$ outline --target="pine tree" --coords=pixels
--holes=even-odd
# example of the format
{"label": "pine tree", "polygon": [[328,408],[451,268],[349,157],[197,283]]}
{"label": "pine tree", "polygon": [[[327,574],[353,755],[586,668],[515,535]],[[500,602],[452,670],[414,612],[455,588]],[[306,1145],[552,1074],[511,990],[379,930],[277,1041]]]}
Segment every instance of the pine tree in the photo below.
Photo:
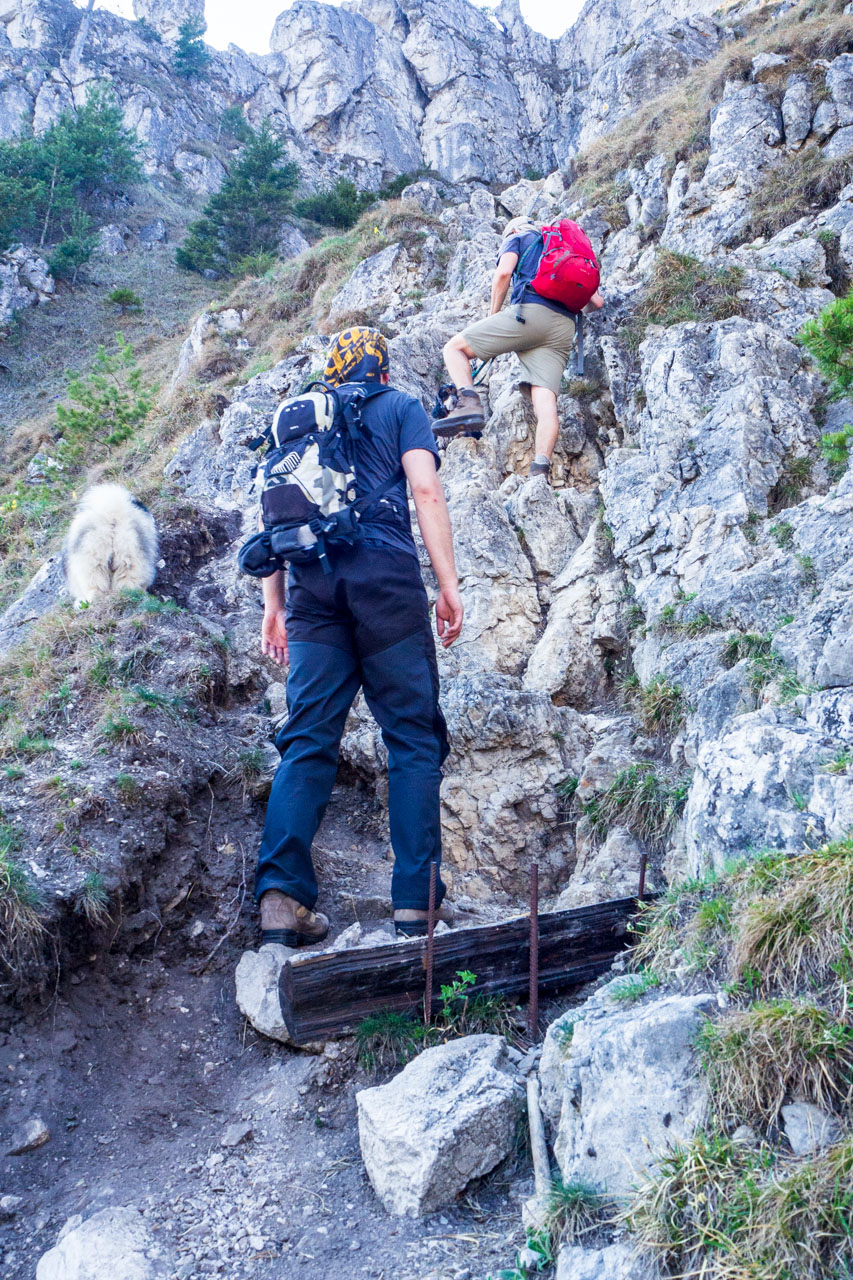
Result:
{"label": "pine tree", "polygon": [[830,384],[830,395],[832,399],[841,399],[853,391],[853,291],[846,297],[838,299],[818,315],[807,322],[800,333],[800,340],[815,359],[820,371]]}
{"label": "pine tree", "polygon": [[120,331],[116,333],[117,352],[108,354],[104,345],[100,345],[89,373],[85,375],[69,375],[67,395],[72,404],[57,406],[57,419],[63,434],[66,458],[76,463],[85,455],[89,459],[101,453],[99,445],[114,446],[127,440],[146,419],[154,403],[154,389],[143,385],[141,372],[131,346]]}
{"label": "pine tree", "polygon": [[179,33],[172,61],[173,70],[180,76],[187,79],[200,76],[204,73],[210,61],[210,55],[201,38],[207,29],[204,19],[189,17],[178,28]]}
{"label": "pine tree", "polygon": [[14,239],[32,236],[41,246],[71,232],[75,214],[94,197],[115,192],[141,176],[140,144],[134,133],[125,127],[121,109],[108,90],[94,89],[77,112],[65,112],[41,137],[25,136],[19,139],[0,142],[0,242],[4,247]]}
{"label": "pine tree", "polygon": [[282,219],[291,206],[293,194],[298,182],[298,168],[291,162],[282,163],[283,145],[264,123],[260,131],[252,132],[236,163],[220,189],[205,205],[201,218],[190,225],[186,239],[176,252],[176,262],[183,268],[200,272],[210,270],[223,274],[229,274],[246,255],[275,251]]}

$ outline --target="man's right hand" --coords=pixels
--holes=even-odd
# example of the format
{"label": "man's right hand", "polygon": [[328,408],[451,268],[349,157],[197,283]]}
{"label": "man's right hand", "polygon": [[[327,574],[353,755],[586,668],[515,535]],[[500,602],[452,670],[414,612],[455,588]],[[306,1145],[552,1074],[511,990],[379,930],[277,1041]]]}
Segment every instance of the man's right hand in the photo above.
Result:
{"label": "man's right hand", "polygon": [[262,625],[261,644],[262,652],[281,665],[285,665],[288,660],[288,648],[284,610],[265,610]]}
{"label": "man's right hand", "polygon": [[460,634],[464,613],[464,609],[458,588],[444,588],[439,593],[436,603],[436,628],[443,647],[449,647]]}

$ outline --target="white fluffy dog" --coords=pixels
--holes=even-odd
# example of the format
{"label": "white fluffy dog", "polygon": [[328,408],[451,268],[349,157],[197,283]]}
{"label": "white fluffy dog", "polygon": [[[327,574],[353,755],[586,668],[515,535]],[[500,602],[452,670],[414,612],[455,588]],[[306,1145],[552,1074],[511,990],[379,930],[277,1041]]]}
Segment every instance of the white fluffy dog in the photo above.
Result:
{"label": "white fluffy dog", "polygon": [[124,588],[149,588],[155,579],[159,554],[158,537],[154,519],[146,508],[120,484],[102,484],[92,488],[83,495],[69,529],[64,548],[65,575],[69,592],[77,605]]}

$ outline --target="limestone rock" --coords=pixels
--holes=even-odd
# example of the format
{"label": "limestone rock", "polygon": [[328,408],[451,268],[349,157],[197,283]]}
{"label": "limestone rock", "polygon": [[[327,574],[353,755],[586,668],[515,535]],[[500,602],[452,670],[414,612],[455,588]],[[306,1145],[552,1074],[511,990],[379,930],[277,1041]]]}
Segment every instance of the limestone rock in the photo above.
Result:
{"label": "limestone rock", "polygon": [[550,577],[557,577],[565,566],[570,555],[579,546],[579,538],[572,523],[551,486],[543,477],[534,477],[521,485],[507,501],[506,510],[536,573]]}
{"label": "limestone rock", "polygon": [[180,25],[191,19],[201,25],[204,21],[204,0],[133,0],[133,12],[136,19],[143,19],[166,40],[177,41]]}
{"label": "limestone rock", "polygon": [[424,1051],[389,1083],[356,1093],[361,1153],[370,1182],[389,1214],[420,1217],[452,1203],[472,1179],[491,1171],[512,1149],[521,1103],[520,1087],[501,1036],[478,1035],[461,1038]]}
{"label": "limestone rock", "polygon": [[107,224],[98,229],[96,252],[102,256],[113,257],[125,254],[128,250],[127,242],[131,234],[129,228],[123,225],[115,224]]}
{"label": "limestone rock", "polygon": [[795,1102],[781,1107],[782,1125],[795,1156],[808,1156],[825,1149],[841,1139],[843,1132],[842,1127],[838,1120],[814,1105],[806,1102]]}
{"label": "limestone rock", "polygon": [[685,811],[684,825],[689,875],[701,875],[711,867],[720,870],[731,860],[768,846],[795,852],[805,844],[844,836],[853,815],[853,796],[846,778],[826,773],[823,766],[835,756],[840,744],[853,741],[853,690],[845,689],[812,694],[794,714],[787,708],[769,705],[734,719],[720,736],[701,744]]}
{"label": "limestone rock", "polygon": [[608,656],[620,653],[626,638],[619,605],[624,589],[621,572],[613,567],[608,546],[597,524],[592,529],[565,569],[552,584],[552,601],[545,630],[532,651],[524,676],[525,688],[550,694],[557,702],[587,710],[607,694],[609,680],[605,663]]}
{"label": "limestone rock", "polygon": [[36,1280],[116,1280],[119,1276],[124,1280],[164,1280],[172,1274],[173,1265],[149,1230],[141,1213],[134,1207],[104,1209],[85,1221],[72,1219],[60,1236],[56,1246],[43,1255],[37,1265]]}
{"label": "limestone rock", "polygon": [[805,76],[791,76],[781,104],[781,111],[785,135],[786,146],[790,149],[798,149],[806,139],[811,130],[811,124],[814,111],[814,100],[811,82]]}
{"label": "limestone rock", "polygon": [[[567,886],[559,895],[556,909],[563,910],[632,895],[637,893],[641,860],[646,849],[625,827],[613,826],[601,846],[578,840],[578,861]],[[654,887],[648,879],[647,891]]]}
{"label": "limestone rock", "polygon": [[49,1142],[51,1135],[49,1127],[40,1116],[31,1116],[16,1128],[12,1135],[10,1144],[7,1150],[7,1154],[13,1156],[22,1155],[33,1151]]}
{"label": "limestone rock", "polygon": [[47,263],[34,252],[21,244],[0,253],[0,332],[12,322],[15,312],[49,300],[55,292],[55,283],[49,272]]}
{"label": "limestone rock", "polygon": [[654,1258],[647,1255],[639,1255],[631,1243],[616,1243],[598,1248],[589,1248],[578,1245],[565,1245],[561,1248],[557,1262],[556,1280],[653,1280],[658,1272]]}
{"label": "limestone rock", "polygon": [[566,1036],[562,1018],[550,1028],[540,1068],[543,1108],[555,1134],[554,1153],[564,1181],[583,1178],[616,1197],[627,1195],[642,1173],[652,1167],[655,1157],[678,1141],[686,1141],[706,1116],[707,1098],[692,1044],[704,1014],[716,1004],[712,994],[662,996],[639,1005],[616,1007],[604,987],[570,1015],[573,1030]]}
{"label": "limestone rock", "polygon": [[279,996],[279,977],[284,963],[293,953],[292,949],[276,944],[267,944],[254,951],[245,952],[238,963],[235,976],[237,1005],[241,1012],[259,1033],[271,1039],[287,1044],[292,1043],[282,1015]]}

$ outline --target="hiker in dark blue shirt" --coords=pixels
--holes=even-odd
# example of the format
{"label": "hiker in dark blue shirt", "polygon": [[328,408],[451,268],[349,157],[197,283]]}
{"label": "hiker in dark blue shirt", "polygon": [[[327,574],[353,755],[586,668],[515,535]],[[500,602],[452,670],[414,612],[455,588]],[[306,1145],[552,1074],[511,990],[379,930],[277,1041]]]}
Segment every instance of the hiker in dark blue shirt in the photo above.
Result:
{"label": "hiker in dark blue shirt", "polygon": [[[438,673],[428,605],[411,528],[406,483],[412,490],[420,530],[437,578],[436,629],[444,647],[460,634],[463,614],[454,560],[450,520],[438,472],[439,460],[429,419],[419,402],[396,388],[365,398],[361,411],[365,432],[355,445],[358,480],[365,490],[377,488],[402,468],[405,476],[364,512],[360,523],[365,536],[353,545],[329,548],[327,571],[318,560],[290,566],[286,590],[282,571],[263,578],[264,608],[261,649],[278,663],[289,663],[287,694],[289,717],[275,740],[283,757],[272,784],[254,888],[260,905],[262,940],[293,946],[321,940],[328,933],[328,917],[313,911],[319,893],[310,848],[331,794],[337,770],[339,746],[348,712],[361,687],[388,750],[390,835],[395,858],[391,892],[397,931],[411,937],[426,931],[430,862],[441,857],[439,797],[441,766],[448,752],[445,722],[438,701]],[[356,326],[340,335],[332,349],[323,378],[332,385],[363,381],[369,388],[389,385],[388,352],[380,332]],[[445,891],[438,879],[436,900],[440,903]]]}

